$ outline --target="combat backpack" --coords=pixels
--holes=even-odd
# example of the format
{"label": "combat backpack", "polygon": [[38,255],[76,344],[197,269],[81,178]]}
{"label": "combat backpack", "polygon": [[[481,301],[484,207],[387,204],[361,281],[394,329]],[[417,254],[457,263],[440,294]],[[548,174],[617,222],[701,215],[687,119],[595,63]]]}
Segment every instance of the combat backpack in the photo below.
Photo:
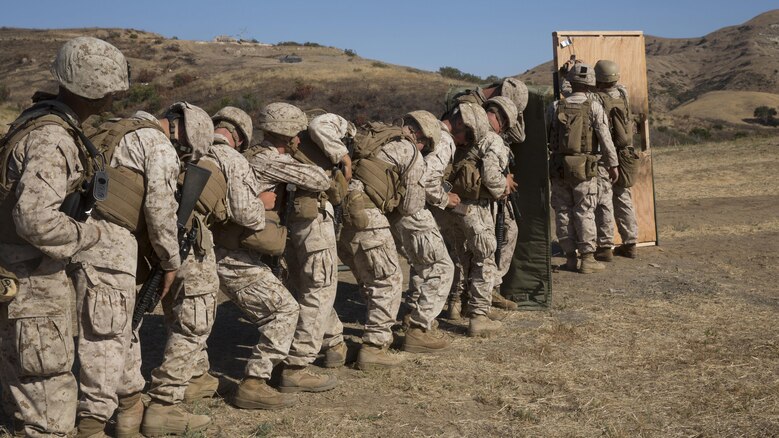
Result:
{"label": "combat backpack", "polygon": [[[363,131],[359,132],[355,140],[353,171],[353,176],[364,184],[366,194],[376,207],[384,213],[389,213],[395,209],[405,193],[405,189],[402,185],[402,181],[405,174],[398,169],[396,165],[385,161],[376,156],[383,146],[391,142],[405,140],[415,145],[416,141],[411,135],[403,133],[402,128],[398,126],[389,125],[379,122],[372,122],[365,126]],[[418,159],[420,154],[416,150],[411,166]]]}
{"label": "combat backpack", "polygon": [[625,90],[619,86],[618,90],[620,95],[618,98],[612,97],[606,92],[599,92],[598,95],[602,103],[609,120],[610,130],[613,143],[618,150],[627,147],[632,146],[633,128],[633,124],[630,109]]}
{"label": "combat backpack", "polygon": [[[216,224],[221,224],[228,221],[228,216],[226,200],[227,192],[227,182],[221,167],[214,155],[209,155],[198,160],[194,164],[211,172],[211,175],[196,204],[195,211],[205,217],[206,226],[210,227]],[[179,188],[183,183],[185,172],[180,172],[178,182]]]}
{"label": "combat backpack", "polygon": [[566,155],[587,154],[592,154],[594,145],[598,143],[594,139],[595,134],[591,123],[592,101],[589,99],[582,103],[572,103],[565,99],[561,99],[558,103],[556,114],[556,134],[557,148],[556,152]]}

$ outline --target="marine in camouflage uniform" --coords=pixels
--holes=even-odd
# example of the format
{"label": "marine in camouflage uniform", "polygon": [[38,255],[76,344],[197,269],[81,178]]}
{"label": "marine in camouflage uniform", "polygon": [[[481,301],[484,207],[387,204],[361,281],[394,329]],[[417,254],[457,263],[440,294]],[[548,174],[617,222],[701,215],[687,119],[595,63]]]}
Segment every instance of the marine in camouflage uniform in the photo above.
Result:
{"label": "marine in camouflage uniform", "polygon": [[[638,229],[634,206],[633,206],[630,187],[626,187],[618,183],[612,183],[602,161],[599,166],[598,191],[598,204],[596,209],[597,239],[598,247],[595,258],[602,261],[611,261],[615,223],[622,240],[622,246],[614,250],[615,254],[632,258],[636,257],[636,244],[638,240]],[[619,66],[612,61],[600,60],[595,64],[596,85],[598,93],[603,93],[614,99],[625,99],[629,106],[629,97],[624,86],[617,83],[619,79]],[[623,147],[632,149],[632,143]],[[618,148],[616,152],[620,153],[622,149]]]}
{"label": "marine in camouflage uniform", "polygon": [[[567,256],[566,269],[577,271],[576,249],[581,255],[582,265],[578,270],[582,273],[590,273],[604,269],[603,265],[595,261],[596,239],[595,209],[598,191],[598,179],[594,177],[579,183],[565,181],[561,176],[553,173],[551,180],[551,203],[555,211],[557,240]],[[610,173],[612,180],[616,180],[618,161],[609,130],[608,120],[601,104],[588,91],[595,83],[594,73],[589,65],[577,62],[568,73],[568,79],[573,88],[573,93],[564,99],[570,104],[583,104],[589,101],[591,105],[589,124],[597,137],[597,142],[600,147],[601,159]],[[550,146],[553,154],[558,152],[559,127],[557,122],[558,102],[552,105],[553,114],[552,119]]]}
{"label": "marine in camouflage uniform", "polygon": [[[528,89],[523,82],[515,78],[506,78],[500,82],[473,89],[467,89],[454,96],[450,105],[453,109],[456,102],[472,102],[484,107],[490,99],[497,97],[507,98],[516,106],[516,115],[510,123],[509,127],[504,127],[500,133],[509,149],[509,157],[512,153],[510,145],[517,145],[523,143],[526,136],[523,112],[527,105],[528,97]],[[504,241],[499,255],[502,261],[496,272],[494,291],[492,295],[492,306],[514,311],[517,307],[516,303],[506,299],[500,294],[499,290],[503,278],[509,269],[517,243],[518,233],[517,218],[507,199],[497,201],[505,203],[506,214],[504,218]],[[462,262],[456,261],[455,283],[450,295],[451,306],[455,312],[449,312],[451,317],[459,317],[460,298],[467,288],[467,272],[460,273]]]}
{"label": "marine in camouflage uniform", "polygon": [[[471,102],[462,102],[455,113],[444,121],[450,131],[461,154],[473,156],[481,179],[479,199],[467,199],[460,192],[461,205],[448,216],[452,224],[464,238],[464,245],[456,245],[455,250],[463,251],[457,256],[467,275],[470,318],[468,336],[487,336],[500,329],[500,322],[490,320],[487,316],[490,310],[497,269],[495,261],[495,253],[497,246],[494,221],[491,207],[494,201],[503,197],[508,191],[507,179],[502,172],[508,165],[508,151],[501,137],[490,130],[489,123],[485,110],[480,106]],[[457,156],[454,165],[458,166]]]}
{"label": "marine in camouflage uniform", "polygon": [[[396,240],[400,242],[411,266],[411,276],[410,283],[411,295],[407,303],[412,309],[403,321],[407,326],[403,347],[403,351],[416,352],[432,352],[445,350],[451,345],[445,334],[437,329],[436,319],[445,305],[454,276],[454,265],[448,253],[442,234],[430,210],[425,207],[414,214],[397,218],[392,217],[392,230]],[[422,145],[422,155],[430,155],[438,146],[442,137],[440,123],[433,114],[426,111],[413,111],[404,116],[404,125],[409,127],[417,142]],[[427,188],[435,185],[435,171],[432,176],[425,161],[425,171],[422,182],[425,189],[423,196],[427,197]],[[449,205],[449,197],[445,195],[447,202],[445,206]],[[441,185],[440,174],[437,183]]]}
{"label": "marine in camouflage uniform", "polygon": [[[332,219],[332,205],[314,205],[314,219],[303,219],[299,217],[303,200],[296,198],[293,217],[286,218],[290,243],[285,250],[287,259],[291,261],[288,266],[290,274],[289,285],[297,297],[300,308],[300,315],[288,355],[285,359],[279,390],[283,392],[318,392],[333,389],[337,384],[336,377],[312,373],[307,367],[315,358],[321,346],[325,328],[330,326],[331,332],[342,332],[342,327],[333,309],[337,279],[337,260],[334,246],[335,237]],[[258,124],[264,135],[264,140],[258,145],[248,150],[246,154],[256,176],[265,190],[283,191],[287,184],[295,184],[299,198],[301,192],[320,193],[330,188],[330,178],[321,167],[301,162],[292,157],[300,142],[299,134],[308,128],[308,118],[298,107],[284,103],[271,103],[260,112]],[[341,335],[337,333],[333,339],[336,344],[344,342]],[[284,199],[280,207],[281,212],[285,210],[288,199]],[[337,133],[332,132],[328,134],[340,138]]]}
{"label": "marine in camouflage uniform", "polygon": [[[128,89],[128,71],[124,56],[112,45],[94,38],[80,37],[66,42],[58,52],[52,70],[60,86],[58,96],[47,96],[32,111],[24,113],[10,129],[10,135],[29,121],[35,123],[47,114],[57,114],[5,147],[13,148],[7,163],[8,181],[12,190],[4,201],[0,258],[4,267],[20,279],[16,299],[0,305],[0,376],[6,413],[14,418],[15,434],[32,437],[68,436],[74,426],[77,403],[77,384],[71,371],[74,355],[71,321],[73,290],[65,272],[65,266],[70,258],[96,245],[101,239],[100,226],[94,222],[81,223],[58,211],[66,196],[77,189],[85,175],[85,164],[79,156],[87,153],[76,132],[81,121],[104,110],[110,104],[113,94]],[[71,108],[80,108],[78,114]]]}
{"label": "marine in camouflage uniform", "polygon": [[[396,366],[401,362],[400,358],[387,351],[393,340],[392,327],[397,317],[402,295],[402,278],[396,245],[391,232],[389,219],[367,196],[365,183],[359,179],[356,173],[350,182],[347,203],[359,209],[362,217],[361,223],[345,220],[344,227],[338,243],[339,258],[351,267],[367,303],[367,311],[362,339],[363,343],[357,358],[357,367],[364,370],[375,368]],[[391,172],[397,173],[399,185],[405,188],[405,193],[390,215],[398,217],[412,216],[424,208],[424,188],[422,179],[425,171],[425,165],[417,146],[404,137],[394,139],[380,146],[378,151],[370,158],[391,165]]]}
{"label": "marine in camouflage uniform", "polygon": [[[117,435],[122,436],[136,436],[139,431],[144,407],[139,397],[146,383],[141,374],[141,354],[138,332],[133,333],[131,321],[136,297],[136,273],[138,246],[134,236],[128,228],[103,217],[98,210],[88,221],[96,224],[101,230],[102,239],[95,246],[72,257],[76,268],[72,274],[77,294],[77,314],[79,322],[78,354],[81,366],[79,379],[81,394],[78,412],[80,434],[88,434],[98,429],[102,430],[116,408],[121,406],[117,420]],[[180,267],[176,220],[177,202],[175,198],[176,184],[179,171],[179,160],[168,138],[158,129],[143,127],[129,133],[119,140],[109,164],[115,168],[123,167],[142,175],[145,184],[142,209],[148,237],[163,270],[172,271]],[[138,113],[135,118],[157,122],[149,113]]]}
{"label": "marine in camouflage uniform", "polygon": [[[188,383],[193,377],[205,374],[209,367],[205,346],[214,322],[217,292],[219,287],[213,241],[207,216],[197,209],[193,215],[193,224],[197,223],[200,231],[196,244],[177,272],[169,293],[161,299],[167,331],[167,339],[162,362],[151,374],[151,384],[147,393],[152,398],[145,413],[141,430],[144,435],[179,434],[204,429],[210,422],[209,416],[189,414],[181,406]],[[185,102],[178,102],[168,108],[160,121],[164,132],[171,140],[183,161],[196,163],[200,160],[216,160],[208,155],[213,139],[213,125],[209,116],[202,109]]]}
{"label": "marine in camouflage uniform", "polygon": [[[302,273],[288,278],[290,289],[294,292],[300,307],[300,315],[289,355],[284,362],[288,371],[282,376],[281,391],[310,390],[314,380],[304,378],[306,373],[293,373],[294,369],[302,370],[314,361],[321,349],[325,351],[324,367],[336,367],[344,364],[347,351],[343,336],[343,326],[333,306],[335,301],[338,282],[338,263],[333,206],[329,199],[323,200],[320,194],[316,217],[312,219],[296,218],[288,222],[290,246],[285,255],[289,271]],[[342,162],[346,174],[351,178],[351,161],[348,150],[342,139],[354,136],[356,131],[353,125],[337,114],[326,113],[313,118],[309,123],[307,133],[314,147],[318,147],[327,159],[329,166],[324,173],[329,173]]]}

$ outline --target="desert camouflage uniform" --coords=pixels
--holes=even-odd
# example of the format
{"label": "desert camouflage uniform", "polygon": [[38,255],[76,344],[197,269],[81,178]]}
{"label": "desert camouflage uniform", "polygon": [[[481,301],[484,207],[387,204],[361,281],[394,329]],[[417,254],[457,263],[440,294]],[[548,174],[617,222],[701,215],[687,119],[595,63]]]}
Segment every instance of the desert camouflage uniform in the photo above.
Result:
{"label": "desert camouflage uniform", "polygon": [[[137,244],[135,238],[127,229],[96,216],[89,219],[87,223],[95,223],[101,230],[101,240],[93,247],[72,257],[76,267],[73,275],[77,296],[77,318],[79,322],[78,356],[81,366],[79,379],[81,395],[78,411],[79,418],[92,417],[103,423],[108,422],[117,406],[117,398],[142,392],[146,382],[141,374],[141,352],[137,332],[133,334],[131,321],[136,297]],[[143,211],[151,243],[163,269],[172,270],[180,267],[176,220],[177,203],[175,197],[179,163],[176,153],[167,137],[159,131],[151,128],[142,128],[126,135],[117,146],[110,164],[113,168],[122,166],[144,175],[146,184]],[[146,120],[153,117],[144,113]]]}
{"label": "desert camouflage uniform", "polygon": [[[402,292],[402,276],[396,246],[391,232],[388,218],[377,208],[365,208],[368,219],[368,226],[363,230],[358,230],[346,223],[339,242],[339,254],[344,262],[350,265],[368,303],[366,321],[362,338],[363,343],[378,347],[388,347],[393,339],[391,328],[397,318]],[[391,214],[397,217],[394,222],[402,216],[412,216],[424,208],[425,196],[422,178],[425,172],[424,161],[414,145],[405,140],[389,142],[375,156],[382,160],[395,165],[399,173],[404,175],[401,184],[407,188],[401,202]],[[349,191],[364,191],[364,184],[354,177],[349,184]]]}
{"label": "desert camouflage uniform", "polygon": [[[47,125],[33,131],[16,144],[8,165],[9,180],[18,182],[15,194],[17,201],[12,213],[17,233],[30,243],[21,245],[0,244],[0,256],[5,266],[19,278],[18,293],[13,301],[0,305],[0,380],[6,400],[13,399],[13,406],[6,406],[7,414],[23,422],[26,437],[66,436],[74,427],[78,387],[71,371],[74,354],[71,308],[74,292],[65,272],[65,265],[70,257],[95,245],[99,238],[98,226],[93,223],[80,223],[66,216],[59,208],[67,194],[75,190],[84,170],[79,157],[79,149],[69,132],[57,125]],[[79,120],[70,110],[63,107],[75,124]]]}
{"label": "desert camouflage uniform", "polygon": [[[512,205],[508,198],[497,201],[504,204],[504,237],[500,254],[500,266],[498,267],[496,262],[496,274],[494,288],[499,288],[502,283],[504,276],[508,273],[517,243],[518,235],[518,225]],[[512,152],[508,146],[504,143],[507,150],[507,156],[510,156]],[[497,219],[497,204],[496,206],[496,221]]]}
{"label": "desert camouflage uniform", "polygon": [[[245,249],[231,250],[217,247],[218,276],[225,293],[259,329],[260,339],[254,347],[245,367],[245,376],[269,379],[274,366],[287,357],[298,315],[298,307],[290,293],[262,260],[260,255]],[[228,214],[231,221],[258,232],[265,227],[264,205],[258,197],[262,189],[247,160],[230,146],[222,135],[215,133],[212,153],[217,157],[226,178],[228,187],[227,200]]]}
{"label": "desert camouflage uniform", "polygon": [[[289,228],[291,245],[285,256],[291,272],[299,272],[303,274],[290,276],[289,284],[300,305],[300,316],[292,345],[286,363],[295,366],[304,366],[313,362],[320,349],[328,349],[343,342],[343,326],[333,306],[335,301],[338,282],[338,262],[336,238],[333,220],[333,208],[330,202],[325,202],[325,209],[320,208],[318,217],[310,221],[290,221]],[[313,118],[309,124],[308,131],[313,141],[319,146],[333,165],[337,164],[348,151],[341,139],[346,136],[349,126],[345,119],[335,114],[328,113]],[[318,180],[317,185],[324,182]]]}
{"label": "desert camouflage uniform", "polygon": [[[613,246],[614,221],[624,244],[636,244],[638,237],[638,226],[631,196],[631,189],[616,185],[612,185],[608,178],[608,174],[601,164],[599,168],[598,195],[598,205],[596,209],[596,221],[598,229],[598,247],[609,247]],[[621,98],[620,87],[626,94],[627,92],[622,85],[617,85],[608,89],[598,91],[604,91],[614,98]]]}
{"label": "desert camouflage uniform", "polygon": [[450,164],[454,154],[454,140],[442,124],[441,139],[433,151],[425,156],[425,173],[423,179],[425,191],[425,197],[428,207],[411,216],[403,218],[395,224],[393,229],[405,248],[406,253],[412,267],[409,288],[411,293],[407,302],[412,308],[410,316],[411,322],[426,329],[430,329],[434,320],[441,311],[446,302],[453,280],[455,268],[440,231],[438,222],[434,216],[449,214],[444,211],[449,201],[448,195],[442,184],[445,169]]}
{"label": "desert camouflage uniform", "polygon": [[[595,220],[595,207],[597,203],[598,187],[598,177],[576,184],[566,182],[557,175],[552,175],[551,182],[551,204],[555,211],[556,227],[556,233],[560,246],[566,254],[574,253],[578,249],[581,254],[594,253],[596,249],[596,242],[597,234]],[[618,166],[617,157],[610,134],[607,117],[601,104],[589,94],[580,92],[575,92],[565,99],[572,103],[582,103],[588,99],[593,99],[590,115],[591,119],[591,124],[597,135],[603,162],[607,167]],[[557,146],[554,138],[550,144],[554,153]],[[556,127],[556,118],[552,115],[552,129]],[[552,109],[556,114],[557,101],[552,105]]]}
{"label": "desert camouflage uniform", "polygon": [[[219,285],[212,232],[207,225],[207,218],[196,210],[192,220],[199,223],[200,234],[187,259],[182,262],[168,294],[161,300],[168,334],[162,363],[152,371],[150,388],[147,393],[156,401],[171,404],[181,403],[190,380],[194,377],[203,375],[209,370],[210,365],[206,348],[206,343],[214,323]],[[211,161],[219,165],[219,161],[210,152],[200,160]]]}
{"label": "desert camouflage uniform", "polygon": [[[465,252],[458,255],[463,268],[463,276],[467,275],[467,286],[469,294],[469,307],[472,315],[486,315],[490,309],[497,271],[495,260],[495,253],[497,246],[492,208],[493,202],[487,199],[475,200],[461,200],[468,207],[465,215],[452,214],[455,225],[465,238],[465,245],[455,248]],[[501,137],[493,132],[488,132],[484,139],[475,146],[478,154],[481,158],[482,189],[488,191],[484,196],[497,198],[502,196],[506,188],[506,178],[502,172],[508,164],[508,151]]]}
{"label": "desert camouflage uniform", "polygon": [[[296,274],[289,276],[289,284],[300,306],[300,315],[286,362],[290,365],[305,366],[313,362],[322,346],[326,331],[330,333],[326,346],[332,346],[342,342],[342,325],[333,308],[337,283],[337,259],[335,249],[335,236],[332,219],[332,206],[328,203],[325,210],[320,209],[317,218],[310,221],[300,220],[291,220],[287,223],[290,242],[285,254],[289,271]],[[273,189],[279,184],[293,183],[301,190],[316,192],[323,191],[330,187],[330,180],[324,170],[316,166],[300,163],[288,154],[279,154],[276,148],[264,142],[256,152],[250,152],[250,161],[258,178]]]}

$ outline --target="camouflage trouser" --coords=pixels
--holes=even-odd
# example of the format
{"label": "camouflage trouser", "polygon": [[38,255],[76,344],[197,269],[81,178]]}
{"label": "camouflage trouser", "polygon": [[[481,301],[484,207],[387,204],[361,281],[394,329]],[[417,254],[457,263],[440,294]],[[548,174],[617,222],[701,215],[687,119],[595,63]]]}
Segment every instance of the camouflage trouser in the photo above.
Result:
{"label": "camouflage trouser", "polygon": [[423,209],[414,215],[401,218],[393,223],[392,231],[401,243],[412,268],[412,274],[410,280],[410,288],[413,292],[409,303],[413,309],[410,315],[412,325],[427,329],[431,328],[434,320],[439,315],[445,304],[452,284],[454,273],[454,265],[447,251],[445,243],[431,212],[427,209]]}
{"label": "camouflage trouser", "polygon": [[518,227],[514,212],[510,202],[505,200],[499,202],[505,202],[504,238],[503,245],[500,252],[500,265],[496,267],[496,277],[494,283],[494,288],[499,288],[502,283],[503,278],[509,270],[517,243],[518,235]]}
{"label": "camouflage trouser", "polygon": [[447,228],[447,237],[452,236],[453,244],[449,247],[453,252],[452,258],[460,273],[455,275],[456,282],[452,293],[458,293],[461,287],[468,294],[468,304],[472,315],[486,315],[490,311],[492,294],[497,274],[497,267],[495,261],[495,254],[497,247],[494,224],[490,203],[486,202],[477,203],[465,201],[468,205],[466,215],[449,212],[445,213],[446,217],[445,222],[452,227],[451,231]]}
{"label": "camouflage trouser", "polygon": [[140,344],[132,329],[132,315],[136,298],[135,277],[129,274],[82,264],[73,274],[77,297],[77,318],[79,322],[78,352],[80,365],[79,381],[81,394],[78,411],[79,418],[91,417],[106,423],[117,407],[118,397],[135,394],[143,390],[146,382],[141,374],[141,357]]}
{"label": "camouflage trouser", "polygon": [[638,240],[638,227],[634,208],[631,196],[631,189],[622,187],[616,184],[613,188],[613,197],[614,215],[616,222],[617,228],[624,244],[635,244]]}
{"label": "camouflage trouser", "polygon": [[199,256],[192,252],[179,269],[170,291],[162,300],[168,337],[161,365],[152,371],[150,388],[148,394],[157,401],[173,404],[181,402],[187,386],[192,377],[202,375],[208,371],[209,363],[206,348],[206,343],[214,322],[216,306],[216,296],[219,286],[211,232],[207,229],[203,229],[203,248],[206,255]]}
{"label": "camouflage trouser", "polygon": [[444,210],[433,208],[431,210],[440,230],[445,230],[446,234],[446,238],[445,243],[454,266],[452,283],[449,293],[449,300],[459,301],[467,293],[468,285],[469,260],[463,260],[466,252],[465,247],[465,236],[462,229],[457,226],[458,215],[448,210]]}
{"label": "camouflage trouser", "polygon": [[595,210],[595,219],[597,230],[597,246],[610,248],[614,246],[614,209],[612,201],[612,185],[607,170],[602,166],[598,166],[597,187],[597,202]]}
{"label": "camouflage trouser", "polygon": [[[77,403],[77,382],[71,371],[74,358],[74,351],[71,309],[73,297],[73,288],[66,275],[64,262],[51,259],[45,256],[25,261],[12,260],[17,254],[7,248],[12,245],[0,245],[1,256],[6,260],[6,268],[19,278],[18,294],[12,302],[0,305],[0,379],[4,396],[6,414],[24,423],[25,436],[32,437],[65,436],[74,429]],[[30,247],[21,247],[29,251]]]}
{"label": "camouflage trouser", "polygon": [[[402,278],[397,251],[389,226],[370,228],[358,231],[350,225],[345,225],[338,244],[340,258],[351,267],[367,303],[367,312],[363,336],[363,343],[381,347],[391,344],[393,337],[391,329],[396,320],[402,296]],[[380,214],[377,209],[368,209],[370,215],[376,216]]]}
{"label": "camouflage trouser", "polygon": [[576,184],[567,183],[558,178],[552,178],[551,183],[551,204],[555,211],[556,233],[560,246],[566,254],[572,253],[577,249],[583,254],[595,252],[596,246],[595,207],[597,199],[597,178],[593,178],[587,181]]}
{"label": "camouflage trouser", "polygon": [[292,296],[279,279],[274,276],[268,266],[260,260],[259,254],[246,250],[228,250],[217,247],[218,274],[225,293],[258,329],[260,334],[258,343],[254,346],[245,368],[246,376],[269,379],[274,366],[287,357],[298,318],[299,307]]}
{"label": "camouflage trouser", "polygon": [[333,307],[335,301],[338,282],[338,262],[335,233],[331,215],[321,209],[319,216],[311,221],[294,221],[288,224],[290,240],[285,256],[288,263],[289,272],[295,274],[289,276],[288,284],[300,306],[300,314],[291,347],[285,363],[297,366],[306,366],[314,361],[321,348],[329,348],[343,341],[343,326]]}

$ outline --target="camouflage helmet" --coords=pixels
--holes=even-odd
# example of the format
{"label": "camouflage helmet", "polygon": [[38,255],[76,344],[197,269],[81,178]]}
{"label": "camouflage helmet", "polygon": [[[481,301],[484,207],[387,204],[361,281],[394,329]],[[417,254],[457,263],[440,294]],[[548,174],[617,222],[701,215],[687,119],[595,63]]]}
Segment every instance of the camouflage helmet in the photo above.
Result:
{"label": "camouflage helmet", "polygon": [[305,113],[294,105],[278,102],[280,103],[272,103],[267,105],[260,111],[258,119],[258,128],[263,131],[277,134],[288,137],[294,137],[299,133],[307,128],[308,124],[308,119]]}
{"label": "camouflage helmet", "polygon": [[129,73],[127,61],[122,53],[114,46],[102,40],[91,37],[77,37],[66,42],[58,52],[51,69],[52,73],[60,85],[72,93],[88,99],[99,99],[111,93],[129,90]]}
{"label": "camouflage helmet", "polygon": [[502,82],[500,95],[509,98],[515,105],[518,112],[523,112],[527,105],[528,101],[528,90],[526,85],[521,80],[514,78],[507,78]]}
{"label": "camouflage helmet", "polygon": [[593,68],[587,64],[577,62],[570,69],[567,75],[566,79],[573,84],[581,84],[591,86],[596,86],[596,80]]}
{"label": "camouflage helmet", "polygon": [[464,123],[473,133],[475,143],[479,143],[487,134],[491,129],[487,118],[486,111],[478,104],[470,102],[462,102],[458,105],[457,109],[461,115]]}
{"label": "camouflage helmet", "polygon": [[613,61],[609,60],[599,60],[595,65],[594,69],[597,82],[609,83],[618,81],[620,77],[619,72],[619,68],[618,64]]}
{"label": "camouflage helmet", "polygon": [[418,110],[407,113],[405,116],[413,119],[420,127],[423,135],[431,141],[430,148],[434,148],[439,143],[441,136],[441,131],[439,121],[432,113],[424,110]]}
{"label": "camouflage helmet", "polygon": [[[244,139],[244,144],[247,145],[251,143],[253,131],[253,126],[251,118],[245,111],[236,107],[226,106],[220,110],[211,117],[215,127],[220,127],[219,124],[225,122],[230,125],[235,129],[237,129]],[[228,126],[224,127],[232,132],[233,130]]]}
{"label": "camouflage helmet", "polygon": [[503,127],[504,132],[516,126],[519,115],[517,107],[511,99],[505,96],[497,96],[487,100],[484,105],[485,110],[495,107],[504,114],[503,115],[507,120],[508,125]]}
{"label": "camouflage helmet", "polygon": [[208,152],[213,142],[214,127],[210,117],[204,110],[187,102],[177,102],[170,106],[164,113],[164,117],[169,118],[175,118],[177,115],[183,117],[186,137],[187,146],[192,150],[190,151],[195,159],[202,157]]}

